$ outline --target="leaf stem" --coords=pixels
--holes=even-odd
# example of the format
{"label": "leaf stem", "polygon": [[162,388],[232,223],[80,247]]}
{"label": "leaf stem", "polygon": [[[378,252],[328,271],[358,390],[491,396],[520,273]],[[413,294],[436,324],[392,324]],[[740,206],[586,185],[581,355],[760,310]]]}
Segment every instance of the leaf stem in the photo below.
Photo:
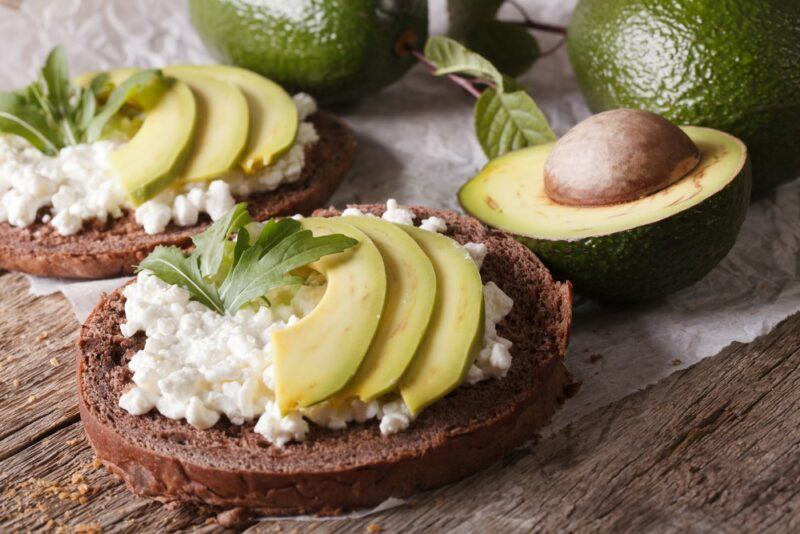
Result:
{"label": "leaf stem", "polygon": [[[477,99],[481,97],[481,91],[477,88],[473,82],[463,77],[453,74],[448,74],[445,76],[458,85],[471,95]],[[411,53],[423,64],[428,68],[430,72],[435,73],[436,71],[436,66],[432,63],[419,51],[415,49],[411,49]],[[486,85],[494,86],[491,82],[484,80],[479,81]]]}
{"label": "leaf stem", "polygon": [[507,0],[508,4],[512,5],[524,18],[524,21],[508,21],[508,23],[526,27],[526,28],[564,35],[567,33],[567,28],[562,26],[538,22],[530,19],[527,13],[522,6],[518,4],[515,0]]}

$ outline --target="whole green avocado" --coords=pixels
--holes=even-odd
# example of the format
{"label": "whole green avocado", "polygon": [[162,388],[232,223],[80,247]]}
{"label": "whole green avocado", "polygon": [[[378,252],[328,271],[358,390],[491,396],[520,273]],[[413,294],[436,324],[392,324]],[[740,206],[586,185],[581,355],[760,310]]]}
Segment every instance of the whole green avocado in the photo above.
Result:
{"label": "whole green avocado", "polygon": [[778,183],[800,177],[800,0],[582,0],[576,8],[568,33],[568,50],[580,86],[592,110],[600,111],[617,108],[635,108],[653,111],[678,124],[708,126],[726,131],[742,139],[752,154],[754,193],[764,192]]}
{"label": "whole green avocado", "polygon": [[415,58],[406,52],[409,45],[422,46],[427,38],[428,16],[428,0],[188,0],[193,23],[205,45],[218,60],[255,71],[295,91],[305,91],[325,102],[337,102],[351,100],[380,89],[398,79],[415,63]]}

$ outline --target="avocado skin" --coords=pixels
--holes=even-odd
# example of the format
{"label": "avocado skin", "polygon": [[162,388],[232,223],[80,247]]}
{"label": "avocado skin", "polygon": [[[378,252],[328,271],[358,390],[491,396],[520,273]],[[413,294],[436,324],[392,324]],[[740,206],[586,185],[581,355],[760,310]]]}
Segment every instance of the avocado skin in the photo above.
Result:
{"label": "avocado skin", "polygon": [[568,34],[568,51],[581,89],[591,109],[595,112],[624,107],[651,110],[676,123],[717,128],[741,138],[747,145],[753,160],[754,193],[761,193],[784,181],[800,176],[800,151],[797,147],[800,136],[800,1],[789,0],[582,0],[575,10]]}
{"label": "avocado skin", "polygon": [[517,239],[535,252],[557,276],[571,280],[577,291],[587,296],[608,302],[629,303],[656,299],[693,284],[710,272],[727,254],[733,246],[746,215],[750,199],[752,182],[750,160],[740,173],[721,191],[689,209],[657,222],[604,236],[590,237],[572,241],[535,239],[521,236]]}
{"label": "avocado skin", "polygon": [[292,91],[308,92],[324,103],[350,101],[383,88],[402,76],[416,61],[412,55],[398,56],[394,48],[400,36],[415,34],[415,46],[422,47],[427,37],[428,15],[427,0],[281,0],[189,0],[190,14],[195,27],[207,48],[220,61],[253,70],[283,85]]}

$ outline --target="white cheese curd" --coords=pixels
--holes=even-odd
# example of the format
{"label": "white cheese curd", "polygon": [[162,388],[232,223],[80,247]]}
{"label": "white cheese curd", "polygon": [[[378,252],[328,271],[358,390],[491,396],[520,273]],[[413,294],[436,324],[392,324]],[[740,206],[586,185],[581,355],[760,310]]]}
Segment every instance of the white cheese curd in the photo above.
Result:
{"label": "white cheese curd", "polygon": [[429,218],[424,219],[419,226],[422,229],[437,233],[441,233],[446,231],[447,227],[446,223],[443,219],[434,216]]}
{"label": "white cheese curd", "polygon": [[[48,221],[61,236],[78,233],[86,220],[95,219],[105,222],[109,216],[116,218],[132,207],[122,186],[109,167],[109,156],[121,143],[103,141],[62,148],[55,157],[46,156],[23,139],[9,135],[0,135],[0,221],[19,227],[32,225],[40,208],[49,208],[53,216]],[[295,142],[288,151],[270,165],[251,175],[233,170],[210,182],[178,184],[134,209],[135,220],[149,234],[161,233],[171,221],[180,226],[193,226],[201,214],[206,213],[215,221],[235,205],[234,195],[244,196],[273,190],[282,185],[296,182],[301,177],[307,148],[317,142],[319,137],[312,123],[305,120],[318,109],[313,98],[303,93],[293,96],[300,122]]]}
{"label": "white cheese curd", "polygon": [[[357,399],[338,407],[326,402],[282,416],[275,400],[275,383],[271,339],[272,332],[292,324],[311,312],[323,296],[326,286],[323,276],[311,276],[300,289],[283,289],[275,296],[269,295],[274,306],[242,309],[233,315],[220,315],[201,304],[190,300],[188,291],[164,282],[146,270],[124,289],[126,322],[120,326],[122,334],[129,337],[142,330],[147,336],[144,348],[134,355],[128,365],[133,374],[133,385],[119,399],[119,406],[133,415],[141,415],[155,409],[166,417],[185,420],[200,429],[212,427],[223,414],[235,425],[255,420],[254,430],[271,443],[281,447],[290,442],[304,440],[312,423],[330,429],[344,429],[351,423],[378,419],[381,433],[386,435],[402,431],[414,422],[414,416],[396,393],[365,403]],[[493,281],[484,285],[485,327],[482,348],[464,383],[473,384],[483,380],[504,377],[511,365],[511,342],[497,334],[496,325],[512,310],[513,302]],[[470,242],[464,247],[479,267],[486,253],[486,246]],[[413,220],[412,212],[394,203],[390,218]],[[446,232],[446,223],[427,219],[430,228]],[[348,215],[365,215],[352,208]]]}
{"label": "white cheese curd", "polygon": [[46,156],[23,139],[9,135],[0,135],[0,221],[19,227],[28,226],[35,221],[38,210],[45,207],[51,207],[52,217],[50,222],[61,235],[69,235],[77,233],[86,219],[107,220],[108,216],[117,217],[122,216],[122,207],[126,201],[126,195],[118,181],[112,179],[108,165],[108,156],[117,146],[114,142],[102,141],[63,148],[55,157]]}

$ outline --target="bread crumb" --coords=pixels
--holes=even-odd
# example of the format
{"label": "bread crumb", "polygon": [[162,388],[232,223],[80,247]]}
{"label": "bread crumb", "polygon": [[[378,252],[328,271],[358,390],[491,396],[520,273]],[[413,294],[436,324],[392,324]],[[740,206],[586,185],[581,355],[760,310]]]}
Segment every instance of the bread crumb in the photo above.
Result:
{"label": "bread crumb", "polygon": [[60,363],[58,359],[54,357],[50,359],[50,362],[51,366],[55,367],[59,365]]}
{"label": "bread crumb", "polygon": [[30,395],[27,400],[27,403],[30,404],[36,401],[37,400],[37,396],[35,395]]}
{"label": "bread crumb", "polygon": [[12,382],[12,384],[14,388],[18,388],[20,385],[20,380],[18,379],[14,379]]}
{"label": "bread crumb", "polygon": [[673,366],[677,366],[683,363],[681,359],[676,358],[674,359],[671,362]]}
{"label": "bread crumb", "polygon": [[595,353],[590,355],[587,361],[592,364],[594,364],[598,362],[603,359],[603,355]]}
{"label": "bread crumb", "polygon": [[84,495],[89,492],[90,487],[86,484],[84,483],[78,485],[78,490],[81,495]]}
{"label": "bread crumb", "polygon": [[[79,439],[77,438],[73,438],[68,440],[64,443],[68,446],[72,446],[78,443],[79,441]],[[75,473],[79,475],[81,474],[77,473]]]}
{"label": "bread crumb", "polygon": [[102,532],[101,524],[94,522],[96,523],[79,524],[74,526],[74,532],[82,534],[98,534]]}
{"label": "bread crumb", "polygon": [[370,534],[377,534],[381,532],[382,528],[376,523],[371,523],[367,528],[367,532]]}
{"label": "bread crumb", "polygon": [[102,466],[102,462],[99,458],[95,456],[92,461],[92,467],[97,468],[103,467]]}
{"label": "bread crumb", "polygon": [[36,337],[36,341],[39,342],[43,341],[49,337],[49,333],[46,331],[44,331]]}

